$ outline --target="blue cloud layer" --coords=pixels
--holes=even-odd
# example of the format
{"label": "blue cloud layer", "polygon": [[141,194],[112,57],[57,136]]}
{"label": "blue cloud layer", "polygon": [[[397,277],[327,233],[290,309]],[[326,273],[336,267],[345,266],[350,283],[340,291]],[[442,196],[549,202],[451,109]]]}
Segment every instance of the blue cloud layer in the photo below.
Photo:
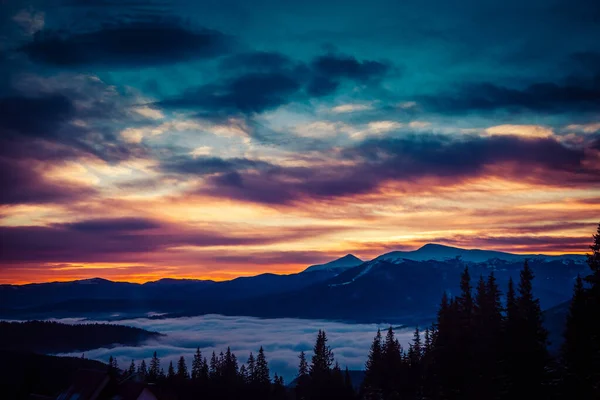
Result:
{"label": "blue cloud layer", "polygon": [[[208,315],[198,317],[167,319],[136,319],[119,321],[119,323],[165,333],[165,337],[138,347],[128,347],[102,348],[86,352],[85,357],[105,361],[112,355],[117,358],[122,369],[128,367],[132,359],[139,363],[144,358],[147,364],[155,350],[158,354],[164,367],[172,360],[174,364],[183,354],[189,366],[196,348],[200,347],[203,354],[209,359],[213,350],[218,354],[229,346],[241,362],[245,362],[250,352],[256,352],[263,345],[272,372],[282,375],[287,383],[291,382],[297,372],[298,356],[301,350],[311,355],[317,331],[322,328],[327,332],[328,338],[336,359],[342,367],[347,366],[351,369],[363,369],[374,336],[378,328],[387,329],[387,325],[363,324],[350,324],[320,320],[278,319],[261,319],[249,317],[231,317],[216,315]],[[412,329],[401,329],[396,332],[401,344],[406,347],[412,338]],[[81,322],[73,319],[62,322]],[[68,354],[78,356],[82,354]]]}

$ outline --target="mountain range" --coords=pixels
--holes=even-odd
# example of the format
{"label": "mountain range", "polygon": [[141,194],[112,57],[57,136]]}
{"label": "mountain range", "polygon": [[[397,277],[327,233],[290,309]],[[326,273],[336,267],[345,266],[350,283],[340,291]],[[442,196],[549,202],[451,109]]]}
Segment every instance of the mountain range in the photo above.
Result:
{"label": "mountain range", "polygon": [[588,274],[584,255],[551,256],[535,254],[524,255],[475,249],[464,249],[434,244],[428,244],[414,251],[395,251],[364,261],[350,254],[325,264],[313,265],[296,274],[282,275],[268,273],[225,281],[164,279],[143,284],[111,281],[99,278],[67,282],[0,286],[0,318],[18,319],[75,316],[94,318],[123,318],[142,315],[163,316],[187,316],[214,313],[263,317],[290,317],[332,319],[350,321],[404,323],[429,321],[433,318],[443,293],[457,295],[460,275],[468,265],[475,286],[480,275],[486,276],[493,271],[502,290],[506,290],[509,277],[517,281],[525,258],[535,272],[534,290],[545,310],[565,302],[570,298],[574,280],[578,274]]}

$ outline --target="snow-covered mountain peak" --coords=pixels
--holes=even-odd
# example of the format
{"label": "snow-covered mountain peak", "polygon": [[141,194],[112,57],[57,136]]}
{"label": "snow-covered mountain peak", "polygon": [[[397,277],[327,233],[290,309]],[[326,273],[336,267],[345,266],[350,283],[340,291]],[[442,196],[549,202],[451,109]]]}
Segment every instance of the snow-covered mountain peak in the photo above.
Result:
{"label": "snow-covered mountain peak", "polygon": [[323,264],[314,265],[307,268],[304,272],[312,271],[335,270],[343,270],[355,267],[363,263],[363,261],[357,257],[351,254],[346,255],[333,261]]}

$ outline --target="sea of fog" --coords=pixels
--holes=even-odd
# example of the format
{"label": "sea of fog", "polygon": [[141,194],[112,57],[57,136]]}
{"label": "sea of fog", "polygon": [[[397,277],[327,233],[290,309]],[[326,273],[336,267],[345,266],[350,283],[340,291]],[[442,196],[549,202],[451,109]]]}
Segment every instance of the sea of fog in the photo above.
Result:
{"label": "sea of fog", "polygon": [[[251,350],[256,354],[261,345],[264,349],[272,372],[284,377],[286,383],[290,382],[297,374],[298,356],[301,351],[306,351],[309,361],[316,335],[320,328],[325,330],[336,359],[344,369],[345,365],[350,369],[363,369],[374,336],[378,328],[387,329],[388,325],[346,323],[320,320],[295,319],[291,318],[271,319],[215,315],[206,315],[193,317],[156,319],[150,318],[138,318],[118,321],[119,324],[132,326],[162,333],[167,335],[156,340],[149,341],[138,347],[120,346],[90,350],[85,352],[85,357],[106,362],[110,356],[116,357],[121,368],[127,368],[133,358],[138,363],[144,358],[147,365],[154,351],[157,351],[162,366],[166,371],[170,360],[175,364],[182,354],[186,359],[189,369],[195,349],[199,347],[208,360],[214,350],[217,354],[229,346],[236,355],[240,363],[246,361]],[[412,337],[412,329],[394,329],[402,346],[407,346]],[[85,320],[71,319],[60,319],[56,321],[68,323],[81,323]],[[65,353],[58,355],[81,356],[81,353]]]}

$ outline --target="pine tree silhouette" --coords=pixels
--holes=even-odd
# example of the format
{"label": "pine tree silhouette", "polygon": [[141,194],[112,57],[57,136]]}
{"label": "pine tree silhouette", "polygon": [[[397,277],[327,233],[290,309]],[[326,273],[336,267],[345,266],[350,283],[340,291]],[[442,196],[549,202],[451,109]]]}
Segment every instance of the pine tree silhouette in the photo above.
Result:
{"label": "pine tree silhouette", "polygon": [[332,350],[327,344],[328,340],[325,331],[319,330],[313,350],[314,351],[310,368],[310,374],[313,379],[323,376],[326,376],[329,372],[332,366],[334,360],[334,356]]}
{"label": "pine tree silhouette", "polygon": [[255,371],[254,369],[255,374],[255,378],[257,383],[262,386],[268,386],[270,383],[270,374],[268,365],[264,351],[263,347],[261,346],[258,353],[256,360]]}
{"label": "pine tree silhouette", "polygon": [[192,374],[191,376],[192,380],[196,381],[200,380],[202,368],[203,361],[202,357],[202,353],[198,347],[194,355],[192,363]]}
{"label": "pine tree silhouette", "polygon": [[183,381],[189,379],[189,375],[187,367],[184,356],[181,356],[177,364],[177,374],[176,372],[177,378],[181,381]]}
{"label": "pine tree silhouette", "polygon": [[128,370],[128,375],[134,375],[136,372],[136,368],[134,360],[132,359],[131,363]]}
{"label": "pine tree silhouette", "polygon": [[255,369],[256,369],[256,364],[255,359],[252,352],[251,352],[248,359],[247,363],[247,367],[249,382],[253,383],[257,381],[257,377]]}
{"label": "pine tree silhouette", "polygon": [[564,371],[564,385],[563,389],[565,394],[570,394],[575,398],[585,400],[594,398],[593,387],[594,385],[592,371],[594,370],[594,360],[593,353],[589,350],[594,348],[589,310],[588,295],[584,287],[583,281],[578,274],[575,284],[567,318],[564,335],[564,340],[561,350],[561,360]]}
{"label": "pine tree silhouette", "polygon": [[365,367],[365,377],[363,381],[361,390],[362,396],[366,399],[376,399],[381,397],[382,393],[382,377],[384,365],[383,354],[383,348],[381,332],[379,328],[373,340]]}
{"label": "pine tree silhouette", "polygon": [[118,364],[116,358],[115,359],[112,355],[109,357],[108,366],[108,372],[110,376],[114,377],[118,376],[119,372]]}
{"label": "pine tree silhouette", "polygon": [[160,375],[160,361],[157,355],[157,352],[155,351],[151,360],[148,372],[148,380],[153,383],[157,381]]}
{"label": "pine tree silhouette", "polygon": [[534,275],[526,260],[520,275],[520,279],[518,287],[518,296],[514,300],[511,286],[509,288],[507,310],[507,346],[505,350],[509,355],[507,362],[508,370],[508,396],[517,396],[523,393],[535,393],[542,394],[546,380],[546,369],[549,359],[547,351],[547,332],[542,323],[542,314],[539,301],[533,294],[532,283]]}
{"label": "pine tree silhouette", "polygon": [[140,375],[141,379],[146,380],[148,375],[147,367],[145,361],[146,360],[142,360],[138,368],[138,374]]}
{"label": "pine tree silhouette", "polygon": [[589,351],[591,355],[593,366],[589,373],[590,379],[594,384],[595,395],[600,399],[600,320],[597,315],[600,315],[600,223],[594,236],[593,234],[593,244],[588,248],[592,251],[587,257],[587,263],[592,273],[586,279],[590,286],[587,291],[588,295],[588,305],[589,309],[588,313],[590,321],[591,341]]}
{"label": "pine tree silhouette", "polygon": [[406,381],[406,377],[402,378],[400,375],[407,372],[403,370],[402,351],[401,347],[394,334],[393,328],[390,326],[387,331],[385,340],[382,349],[382,364],[379,370],[380,387],[383,395],[386,398],[398,396],[403,389],[403,385]]}
{"label": "pine tree silhouette", "polygon": [[348,400],[353,400],[356,396],[350,373],[347,366],[346,367],[344,373],[344,391],[342,397]]}
{"label": "pine tree silhouette", "polygon": [[295,390],[296,396],[299,400],[308,398],[310,391],[309,387],[310,383],[309,369],[304,350],[300,352],[299,359],[299,364],[298,373]]}
{"label": "pine tree silhouette", "polygon": [[172,383],[175,378],[175,371],[172,360],[170,361],[166,378],[170,381],[171,381]]}
{"label": "pine tree silhouette", "polygon": [[220,371],[219,366],[219,362],[216,355],[214,351],[213,350],[210,362],[209,371],[209,375],[210,379],[215,380],[219,377]]}
{"label": "pine tree silhouette", "polygon": [[249,381],[248,372],[245,364],[242,364],[239,369],[239,373],[240,379],[243,384],[249,384]]}

